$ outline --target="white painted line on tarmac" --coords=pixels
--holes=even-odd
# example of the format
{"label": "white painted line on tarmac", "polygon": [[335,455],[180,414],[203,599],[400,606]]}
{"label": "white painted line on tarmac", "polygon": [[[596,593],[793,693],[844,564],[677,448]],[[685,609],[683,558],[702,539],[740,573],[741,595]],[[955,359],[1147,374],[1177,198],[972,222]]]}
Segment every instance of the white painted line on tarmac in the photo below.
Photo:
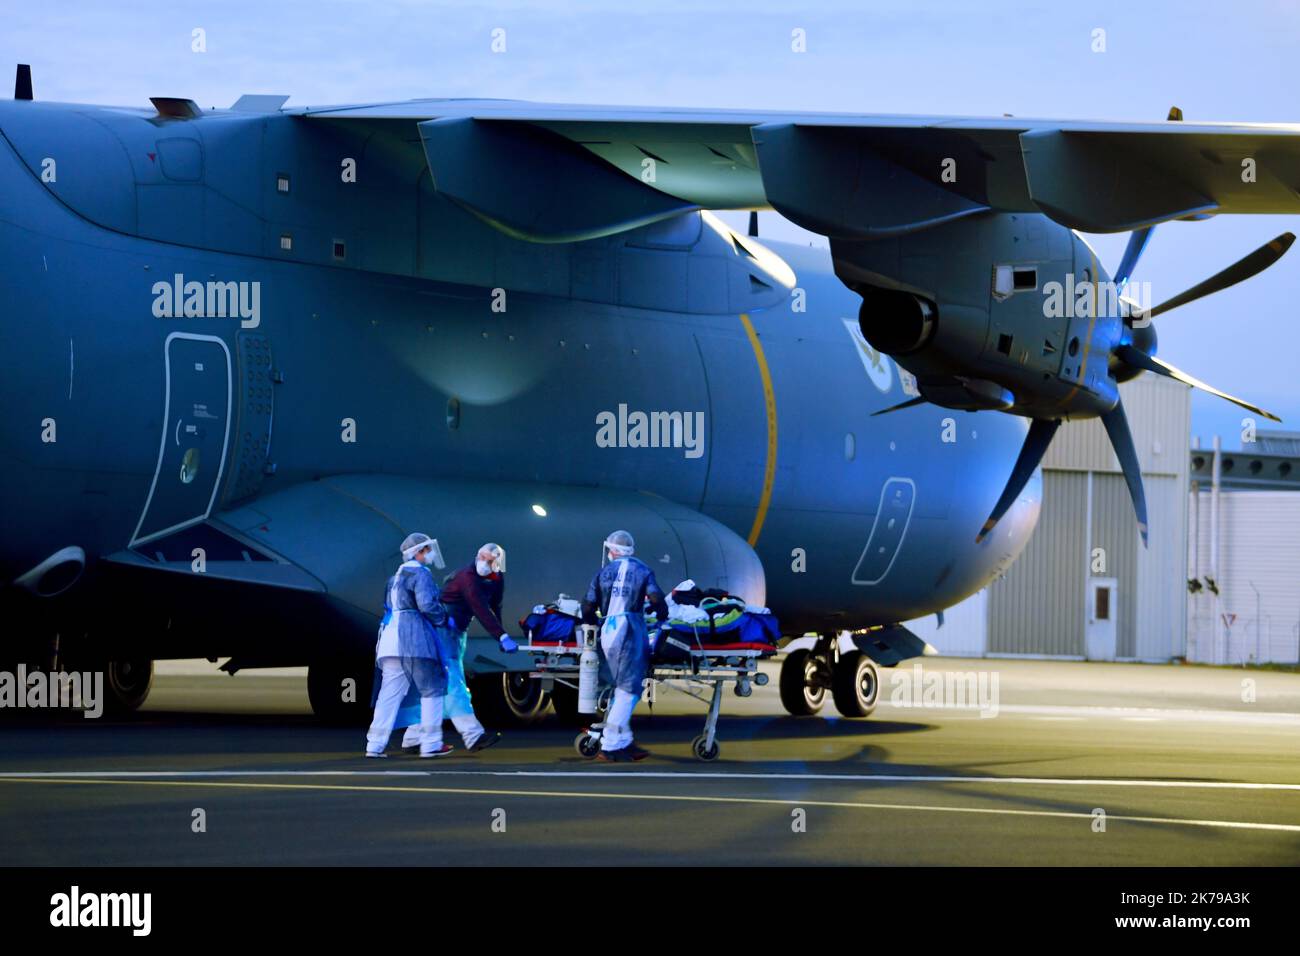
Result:
{"label": "white painted line on tarmac", "polygon": [[1204,709],[1178,709],[1093,706],[1000,704],[995,708],[983,708],[977,705],[950,706],[904,705],[882,701],[879,713],[888,710],[894,712],[923,711],[948,712],[976,716],[989,709],[996,709],[995,717],[1005,714],[1087,719],[1098,718],[1165,720],[1219,723],[1270,724],[1300,727],[1300,713],[1284,712]]}
{"label": "white painted line on tarmac", "polygon": [[280,777],[431,777],[452,775],[515,778],[597,778],[609,780],[660,779],[755,780],[869,783],[945,783],[993,785],[1154,788],[1300,792],[1300,783],[1110,778],[1057,778],[948,775],[836,774],[787,772],[657,771],[632,768],[625,770],[503,770],[446,768],[435,770],[119,770],[103,771],[0,771],[0,781],[7,779],[185,779]]}
{"label": "white painted line on tarmac", "polygon": [[[1066,819],[1078,821],[1093,821],[1094,813],[1078,811],[1054,811],[910,804],[723,796],[609,792],[501,790],[494,789],[343,784],[273,783],[185,780],[28,777],[19,779],[10,778],[9,782],[37,784],[179,787],[350,792],[379,792],[402,794],[580,799],[735,805],[792,806],[887,811],[899,811]],[[1106,821],[1195,827],[1300,833],[1300,824],[1288,824],[1107,814]]]}

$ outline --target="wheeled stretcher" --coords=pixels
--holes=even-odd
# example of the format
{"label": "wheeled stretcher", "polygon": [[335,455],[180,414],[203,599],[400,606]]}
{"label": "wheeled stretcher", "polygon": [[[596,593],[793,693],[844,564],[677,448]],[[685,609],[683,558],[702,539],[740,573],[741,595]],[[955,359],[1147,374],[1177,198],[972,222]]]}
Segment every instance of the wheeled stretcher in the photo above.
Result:
{"label": "wheeled stretcher", "polygon": [[[706,704],[707,712],[702,732],[691,741],[692,752],[698,759],[710,762],[721,753],[716,731],[724,686],[732,683],[734,693],[741,698],[751,696],[753,685],[764,686],[769,677],[758,669],[760,660],[776,653],[776,644],[753,641],[739,641],[731,643],[706,643],[697,637],[692,639],[665,628],[652,636],[658,644],[647,680],[682,692]],[[545,690],[552,690],[556,683],[578,691],[581,661],[584,649],[595,649],[598,631],[594,626],[582,626],[568,639],[548,639],[528,631],[529,642],[520,646],[520,650],[535,656],[530,677],[540,680]],[[573,745],[580,756],[592,760],[599,752],[603,723],[598,720],[577,734]],[[612,687],[602,687],[596,699],[596,718],[607,711],[612,698]]]}

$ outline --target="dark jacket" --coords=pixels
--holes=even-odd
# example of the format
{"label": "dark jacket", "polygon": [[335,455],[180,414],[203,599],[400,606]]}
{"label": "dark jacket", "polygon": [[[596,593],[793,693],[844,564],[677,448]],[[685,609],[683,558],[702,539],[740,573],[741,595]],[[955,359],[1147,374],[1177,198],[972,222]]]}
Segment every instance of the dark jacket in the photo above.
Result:
{"label": "dark jacket", "polygon": [[471,617],[476,618],[492,637],[499,638],[507,632],[500,622],[501,608],[504,591],[504,575],[496,573],[485,579],[479,575],[473,563],[455,572],[442,587],[441,600],[450,615],[452,629],[458,631],[464,630],[468,627]]}

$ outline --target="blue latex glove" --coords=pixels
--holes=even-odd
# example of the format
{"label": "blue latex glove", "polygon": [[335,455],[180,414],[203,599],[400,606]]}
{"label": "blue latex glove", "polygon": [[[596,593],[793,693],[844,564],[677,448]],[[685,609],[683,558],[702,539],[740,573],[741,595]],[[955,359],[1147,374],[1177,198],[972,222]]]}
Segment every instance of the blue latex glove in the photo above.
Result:
{"label": "blue latex glove", "polygon": [[503,635],[498,639],[502,649],[505,653],[515,653],[519,648],[519,644],[508,635]]}

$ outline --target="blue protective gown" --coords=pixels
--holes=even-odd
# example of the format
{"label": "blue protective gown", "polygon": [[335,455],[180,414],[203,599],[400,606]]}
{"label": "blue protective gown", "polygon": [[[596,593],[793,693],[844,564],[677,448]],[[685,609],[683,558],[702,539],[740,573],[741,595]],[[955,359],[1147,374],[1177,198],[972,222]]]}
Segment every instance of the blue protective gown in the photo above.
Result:
{"label": "blue protective gown", "polygon": [[661,620],[666,620],[667,609],[663,594],[651,569],[634,556],[612,561],[600,570],[592,580],[583,603],[584,618],[593,621],[596,607],[605,615],[602,627],[600,645],[615,687],[630,694],[640,696],[650,665],[650,646],[643,610],[648,598]]}
{"label": "blue protective gown", "polygon": [[[388,583],[385,593],[385,614],[380,626],[376,648],[376,658],[397,657],[410,674],[413,662],[418,659],[431,660],[441,664],[443,642],[438,629],[445,628],[447,617],[439,598],[439,590],[431,570],[415,561],[403,563]],[[433,667],[436,695],[446,694],[446,673],[442,666]],[[372,703],[377,696],[380,681],[376,679]]]}

